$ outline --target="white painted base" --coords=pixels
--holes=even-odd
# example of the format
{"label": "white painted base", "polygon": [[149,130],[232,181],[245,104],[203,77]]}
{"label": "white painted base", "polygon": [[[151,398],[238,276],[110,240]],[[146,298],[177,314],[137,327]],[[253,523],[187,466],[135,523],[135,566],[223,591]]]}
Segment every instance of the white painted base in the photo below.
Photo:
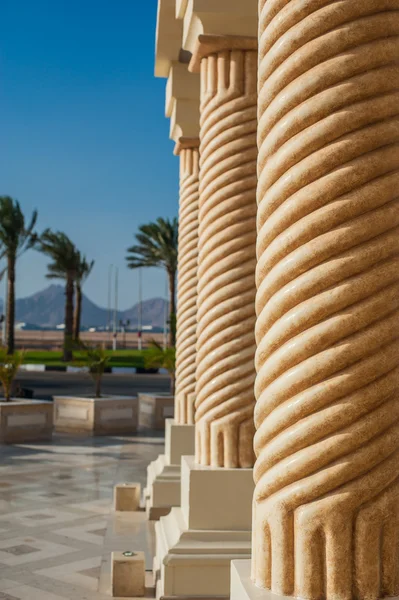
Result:
{"label": "white painted base", "polygon": [[251,549],[251,513],[253,489],[252,469],[217,469],[200,467],[194,464],[194,458],[184,456],[182,460],[182,473],[181,508],[172,508],[170,514],[160,520],[156,525],[156,556],[154,562],[154,570],[157,580],[157,598],[202,598],[207,599],[217,597],[228,598],[230,593],[230,560],[250,557]]}
{"label": "white painted base", "polygon": [[168,464],[172,464],[180,466],[182,456],[190,456],[195,454],[195,425],[181,425],[175,423],[174,419],[166,419],[165,424],[165,452]]}
{"label": "white painted base", "polygon": [[173,419],[166,419],[166,429],[165,454],[160,456],[147,467],[147,485],[144,494],[147,515],[150,520],[157,520],[161,517],[169,513],[172,506],[176,507],[180,505],[181,489],[181,457],[186,454],[194,454],[195,425],[176,425]]}
{"label": "white painted base", "polygon": [[196,464],[193,456],[183,456],[181,466],[182,470],[181,491],[181,508],[189,530],[217,530],[250,531],[252,523],[252,503],[254,490],[253,469],[238,469],[203,467]]}
{"label": "white painted base", "polygon": [[147,469],[147,482],[145,502],[147,515],[150,520],[157,520],[162,516],[167,515],[172,506],[178,506],[180,503],[180,466],[176,465],[167,465],[166,455],[159,455],[157,459],[150,464]]}
{"label": "white painted base", "polygon": [[245,560],[234,560],[231,564],[231,600],[295,600],[291,597],[276,595],[269,590],[258,588],[252,581],[250,576],[251,570],[251,559]]}

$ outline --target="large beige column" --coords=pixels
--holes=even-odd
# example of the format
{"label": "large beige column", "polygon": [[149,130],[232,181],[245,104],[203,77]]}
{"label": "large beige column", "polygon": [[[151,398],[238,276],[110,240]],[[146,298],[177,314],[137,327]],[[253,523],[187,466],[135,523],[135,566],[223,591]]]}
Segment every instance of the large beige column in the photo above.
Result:
{"label": "large beige column", "polygon": [[251,547],[251,521],[254,453],[253,448],[254,427],[253,423],[255,370],[254,363],[255,349],[256,184],[257,74],[256,1],[227,3],[223,0],[176,2],[177,14],[183,21],[183,49],[192,53],[190,71],[201,74],[198,269],[197,358],[195,400],[196,457],[182,457],[181,476],[181,508],[175,508],[156,525],[157,554],[155,563],[158,580],[157,598],[228,598],[230,593],[230,565],[232,558],[249,558]]}
{"label": "large beige column", "polygon": [[147,486],[145,490],[146,509],[149,518],[155,520],[169,512],[172,506],[179,506],[181,498],[181,455],[193,455],[195,435],[194,426],[195,377],[196,363],[196,334],[198,243],[199,153],[199,117],[200,83],[199,75],[189,73],[188,68],[189,55],[181,51],[182,23],[176,19],[174,0],[160,0],[158,10],[155,70],[156,76],[167,78],[165,112],[170,122],[170,137],[175,143],[174,153],[179,156],[180,166],[178,274],[177,297],[176,388],[174,406],[174,418],[167,418],[165,424],[165,452],[147,467]]}
{"label": "large beige column", "polygon": [[254,361],[255,345],[254,331],[256,211],[256,150],[257,55],[252,39],[209,37],[201,40],[201,54],[207,52],[201,60],[201,116],[200,120],[201,154],[199,233],[197,378],[196,409],[196,459],[199,464],[217,467],[253,467],[253,412],[255,400],[253,390],[255,375]]}
{"label": "large beige column", "polygon": [[199,166],[199,138],[181,138],[178,142],[176,150],[180,158],[180,190],[179,215],[178,291],[176,361],[175,422],[179,425],[189,425],[194,424],[194,398],[196,379],[197,303],[198,241]]}
{"label": "large beige column", "polygon": [[[282,595],[321,600],[375,599],[399,595],[399,357],[397,340],[399,329],[399,208],[398,204],[399,174],[399,0],[316,0],[312,1],[260,0],[259,145],[257,308],[256,454],[253,534],[252,579],[256,586]],[[248,580],[246,567],[237,563],[233,568],[234,599],[264,597]]]}

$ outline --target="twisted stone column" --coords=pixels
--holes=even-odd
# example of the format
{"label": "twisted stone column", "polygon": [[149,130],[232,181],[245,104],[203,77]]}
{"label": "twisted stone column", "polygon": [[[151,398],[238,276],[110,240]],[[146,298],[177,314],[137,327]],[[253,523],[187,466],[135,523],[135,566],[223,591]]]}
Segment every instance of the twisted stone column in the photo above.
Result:
{"label": "twisted stone column", "polygon": [[253,545],[253,579],[257,585],[281,594],[328,600],[375,599],[399,594],[399,413],[398,390],[399,354],[399,260],[399,115],[399,0],[260,0],[258,209],[257,322],[255,441],[256,452]]}
{"label": "twisted stone column", "polygon": [[178,297],[177,320],[176,369],[175,421],[179,425],[194,423],[193,396],[195,389],[196,352],[197,294],[198,244],[198,211],[199,189],[199,140],[183,140],[179,145],[180,169],[179,242],[178,265],[178,282],[177,293]]}
{"label": "twisted stone column", "polygon": [[254,460],[253,448],[254,370],[255,337],[254,331],[256,212],[256,149],[257,52],[243,50],[220,50],[201,59],[201,87],[200,148],[201,164],[200,181],[197,357],[196,418],[196,460],[198,464],[216,467],[252,467]]}

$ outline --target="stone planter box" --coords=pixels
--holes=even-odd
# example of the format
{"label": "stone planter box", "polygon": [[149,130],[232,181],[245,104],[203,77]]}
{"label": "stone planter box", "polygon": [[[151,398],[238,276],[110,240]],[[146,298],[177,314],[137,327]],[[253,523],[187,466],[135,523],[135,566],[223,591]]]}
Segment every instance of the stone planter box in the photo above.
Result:
{"label": "stone planter box", "polygon": [[126,396],[104,396],[100,398],[86,397],[54,396],[54,424],[56,432],[77,433],[84,433],[88,435],[110,435],[132,433],[136,432],[138,423],[138,398]]}
{"label": "stone planter box", "polygon": [[53,427],[53,403],[48,401],[19,399],[12,399],[10,402],[0,401],[0,443],[20,443],[43,440],[51,440]]}
{"label": "stone planter box", "polygon": [[167,394],[151,394],[141,393],[138,395],[139,401],[139,426],[149,428],[155,430],[165,430],[165,420],[174,416],[174,396]]}

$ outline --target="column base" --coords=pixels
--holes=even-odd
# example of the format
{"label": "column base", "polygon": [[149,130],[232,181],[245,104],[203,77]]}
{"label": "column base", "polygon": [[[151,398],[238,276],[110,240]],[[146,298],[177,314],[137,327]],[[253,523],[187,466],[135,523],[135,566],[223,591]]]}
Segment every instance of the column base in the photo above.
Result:
{"label": "column base", "polygon": [[166,419],[166,427],[165,454],[159,455],[157,459],[150,464],[147,469],[147,485],[144,491],[144,497],[147,515],[150,520],[159,520],[160,517],[167,515],[170,511],[171,507],[180,505],[181,487],[181,468],[180,461],[183,454],[194,454],[195,425],[176,425],[173,419]]}
{"label": "column base", "polygon": [[258,588],[251,580],[251,562],[250,558],[245,560],[234,560],[231,564],[231,600],[295,600],[291,597],[283,596],[274,594],[270,590]]}
{"label": "column base", "polygon": [[223,469],[203,468],[195,465],[193,457],[184,456],[182,460],[182,508],[172,508],[170,514],[160,519],[156,526],[156,555],[154,561],[154,573],[157,583],[157,599],[172,600],[178,598],[197,599],[228,598],[230,594],[230,565],[232,560],[249,558],[251,551],[251,515],[253,488],[252,469]]}

